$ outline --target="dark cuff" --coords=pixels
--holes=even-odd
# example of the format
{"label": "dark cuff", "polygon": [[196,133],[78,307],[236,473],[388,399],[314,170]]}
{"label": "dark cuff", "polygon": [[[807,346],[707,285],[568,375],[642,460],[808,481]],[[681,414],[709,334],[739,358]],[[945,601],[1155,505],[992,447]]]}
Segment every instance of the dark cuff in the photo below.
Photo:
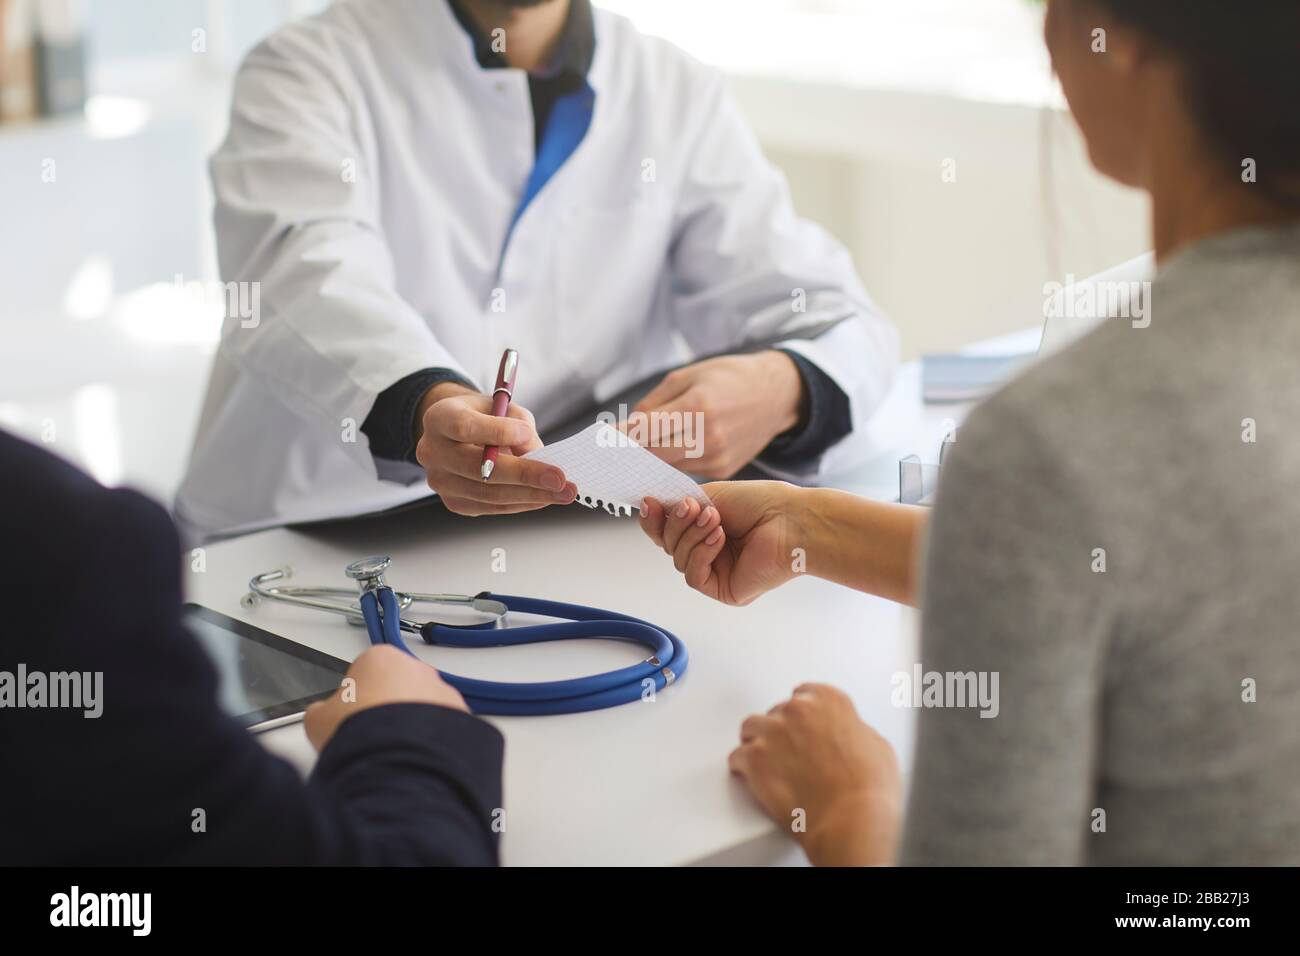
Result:
{"label": "dark cuff", "polygon": [[840,387],[821,369],[799,353],[786,349],[778,350],[790,357],[795,364],[801,379],[803,392],[799,424],[774,438],[759,456],[760,462],[779,468],[794,470],[802,467],[851,433],[852,423],[849,399]]}
{"label": "dark cuff", "polygon": [[409,374],[379,394],[361,427],[361,431],[367,436],[371,453],[374,458],[416,464],[414,433],[420,401],[428,390],[441,382],[452,381],[474,390],[475,385],[453,370],[445,368],[428,368]]}

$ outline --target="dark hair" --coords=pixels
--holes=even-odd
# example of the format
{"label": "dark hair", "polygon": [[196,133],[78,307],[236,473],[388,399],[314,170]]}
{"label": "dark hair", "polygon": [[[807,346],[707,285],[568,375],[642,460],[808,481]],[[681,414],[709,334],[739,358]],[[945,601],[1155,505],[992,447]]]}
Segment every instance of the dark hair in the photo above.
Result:
{"label": "dark hair", "polygon": [[1209,147],[1239,166],[1248,158],[1256,160],[1259,185],[1281,201],[1300,203],[1300,0],[1088,0],[1116,20],[1148,35],[1184,66],[1189,101]]}

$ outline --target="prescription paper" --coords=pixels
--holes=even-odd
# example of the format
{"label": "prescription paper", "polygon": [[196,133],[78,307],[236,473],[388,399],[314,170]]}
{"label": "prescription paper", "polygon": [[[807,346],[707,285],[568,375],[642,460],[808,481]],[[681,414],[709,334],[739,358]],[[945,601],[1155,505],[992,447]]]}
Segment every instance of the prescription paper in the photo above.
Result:
{"label": "prescription paper", "polygon": [[708,507],[709,498],[692,478],[656,457],[619,430],[602,421],[597,421],[579,433],[530,453],[524,457],[558,466],[578,488],[578,502],[589,507],[602,507],[612,515],[630,515],[639,511],[641,499],[652,498],[671,506],[689,497]]}

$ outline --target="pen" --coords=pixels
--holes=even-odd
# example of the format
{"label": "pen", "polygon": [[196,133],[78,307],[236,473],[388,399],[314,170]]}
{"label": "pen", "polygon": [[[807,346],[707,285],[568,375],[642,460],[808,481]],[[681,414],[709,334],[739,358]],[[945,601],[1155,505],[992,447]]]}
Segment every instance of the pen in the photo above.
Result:
{"label": "pen", "polygon": [[[491,414],[496,417],[504,417],[508,410],[515,384],[518,364],[518,354],[516,350],[507,348],[502,355],[492,399]],[[480,472],[483,480],[487,481],[492,475],[498,457],[498,447],[494,445],[487,445],[484,450]]]}

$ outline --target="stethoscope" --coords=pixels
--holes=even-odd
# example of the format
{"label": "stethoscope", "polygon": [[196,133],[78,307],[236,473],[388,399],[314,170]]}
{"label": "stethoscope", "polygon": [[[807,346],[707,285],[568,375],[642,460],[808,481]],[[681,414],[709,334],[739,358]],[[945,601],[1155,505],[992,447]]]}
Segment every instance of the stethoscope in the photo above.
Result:
{"label": "stethoscope", "polygon": [[[483,592],[476,595],[438,594],[394,591],[383,578],[392,561],[387,555],[361,559],[346,566],[346,575],[358,583],[360,594],[345,588],[268,586],[269,582],[287,579],[292,573],[288,567],[253,576],[243,603],[250,608],[263,598],[340,614],[356,624],[365,623],[372,645],[389,644],[415,657],[402,638],[402,631],[419,635],[428,645],[468,647],[508,646],[580,638],[611,638],[636,642],[651,648],[651,656],[637,664],[600,674],[568,680],[532,683],[493,682],[457,676],[440,670],[442,678],[461,692],[472,712],[489,715],[516,716],[572,713],[604,708],[646,698],[682,677],[689,661],[685,644],[667,630],[630,616],[596,608],[553,601]],[[453,625],[432,620],[420,623],[403,619],[401,613],[415,603],[461,606],[488,616],[484,622]],[[564,623],[506,627],[508,611],[564,619]]]}

